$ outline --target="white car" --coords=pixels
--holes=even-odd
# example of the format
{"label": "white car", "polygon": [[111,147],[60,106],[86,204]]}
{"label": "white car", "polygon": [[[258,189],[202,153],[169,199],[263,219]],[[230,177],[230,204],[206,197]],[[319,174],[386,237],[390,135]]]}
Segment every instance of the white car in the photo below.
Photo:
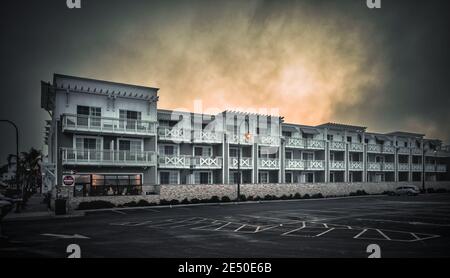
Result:
{"label": "white car", "polygon": [[396,188],[394,193],[398,196],[404,195],[411,196],[415,196],[419,195],[420,191],[416,186],[412,185],[409,185],[405,186],[401,186]]}

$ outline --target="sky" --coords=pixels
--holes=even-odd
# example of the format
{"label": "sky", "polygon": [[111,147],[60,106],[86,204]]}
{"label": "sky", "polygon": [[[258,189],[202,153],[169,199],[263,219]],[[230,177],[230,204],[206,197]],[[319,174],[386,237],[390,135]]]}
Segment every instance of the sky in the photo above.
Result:
{"label": "sky", "polygon": [[[367,9],[366,0],[207,0],[200,1],[184,0],[81,0],[82,9],[67,9],[66,0],[9,0],[0,9],[1,33],[1,84],[0,119],[11,119],[20,127],[20,149],[43,148],[44,121],[50,116],[40,108],[40,80],[51,81],[53,73],[58,73],[161,88],[158,108],[194,110],[194,100],[200,100],[206,112],[225,110],[279,111],[287,122],[311,125],[333,122],[364,126],[375,132],[408,131],[422,133],[450,144],[449,39],[446,20],[450,4],[447,0],[414,1],[410,0],[382,0],[382,9]],[[15,149],[13,128],[0,122],[2,133],[0,140],[0,162]]]}

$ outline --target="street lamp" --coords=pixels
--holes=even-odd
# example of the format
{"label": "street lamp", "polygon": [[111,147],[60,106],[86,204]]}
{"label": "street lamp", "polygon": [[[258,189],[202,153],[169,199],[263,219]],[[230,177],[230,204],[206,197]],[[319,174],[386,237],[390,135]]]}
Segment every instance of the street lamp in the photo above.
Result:
{"label": "street lamp", "polygon": [[[238,137],[238,172],[237,191],[237,200],[239,203],[240,199],[240,194],[241,174],[241,139],[240,135],[239,133]],[[249,124],[246,126],[248,127],[247,132],[244,134],[244,138],[247,142],[248,141],[250,140],[252,135],[251,134],[249,130]],[[241,127],[243,123],[247,122],[247,120],[245,120],[239,124],[238,128],[238,132],[240,133],[240,131]]]}

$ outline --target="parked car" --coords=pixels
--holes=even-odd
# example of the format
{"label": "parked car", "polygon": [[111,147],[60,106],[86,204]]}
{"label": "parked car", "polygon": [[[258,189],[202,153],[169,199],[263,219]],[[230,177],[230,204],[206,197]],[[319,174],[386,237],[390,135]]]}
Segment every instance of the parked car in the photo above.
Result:
{"label": "parked car", "polygon": [[412,185],[407,185],[409,186],[401,186],[396,188],[394,192],[394,195],[400,196],[402,195],[413,196],[417,196],[420,192],[420,191],[416,186]]}

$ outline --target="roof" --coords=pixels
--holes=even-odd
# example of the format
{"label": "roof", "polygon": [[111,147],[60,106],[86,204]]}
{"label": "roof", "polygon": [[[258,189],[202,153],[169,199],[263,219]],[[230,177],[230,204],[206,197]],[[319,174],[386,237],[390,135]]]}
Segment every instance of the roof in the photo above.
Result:
{"label": "roof", "polygon": [[362,131],[364,131],[368,128],[366,127],[359,126],[344,124],[336,123],[328,122],[330,123],[325,123],[317,126],[315,127],[327,128],[343,130]]}
{"label": "roof", "polygon": [[387,133],[387,135],[396,136],[407,137],[411,137],[422,138],[426,135],[424,134],[414,133],[410,132],[396,131],[395,132]]}

